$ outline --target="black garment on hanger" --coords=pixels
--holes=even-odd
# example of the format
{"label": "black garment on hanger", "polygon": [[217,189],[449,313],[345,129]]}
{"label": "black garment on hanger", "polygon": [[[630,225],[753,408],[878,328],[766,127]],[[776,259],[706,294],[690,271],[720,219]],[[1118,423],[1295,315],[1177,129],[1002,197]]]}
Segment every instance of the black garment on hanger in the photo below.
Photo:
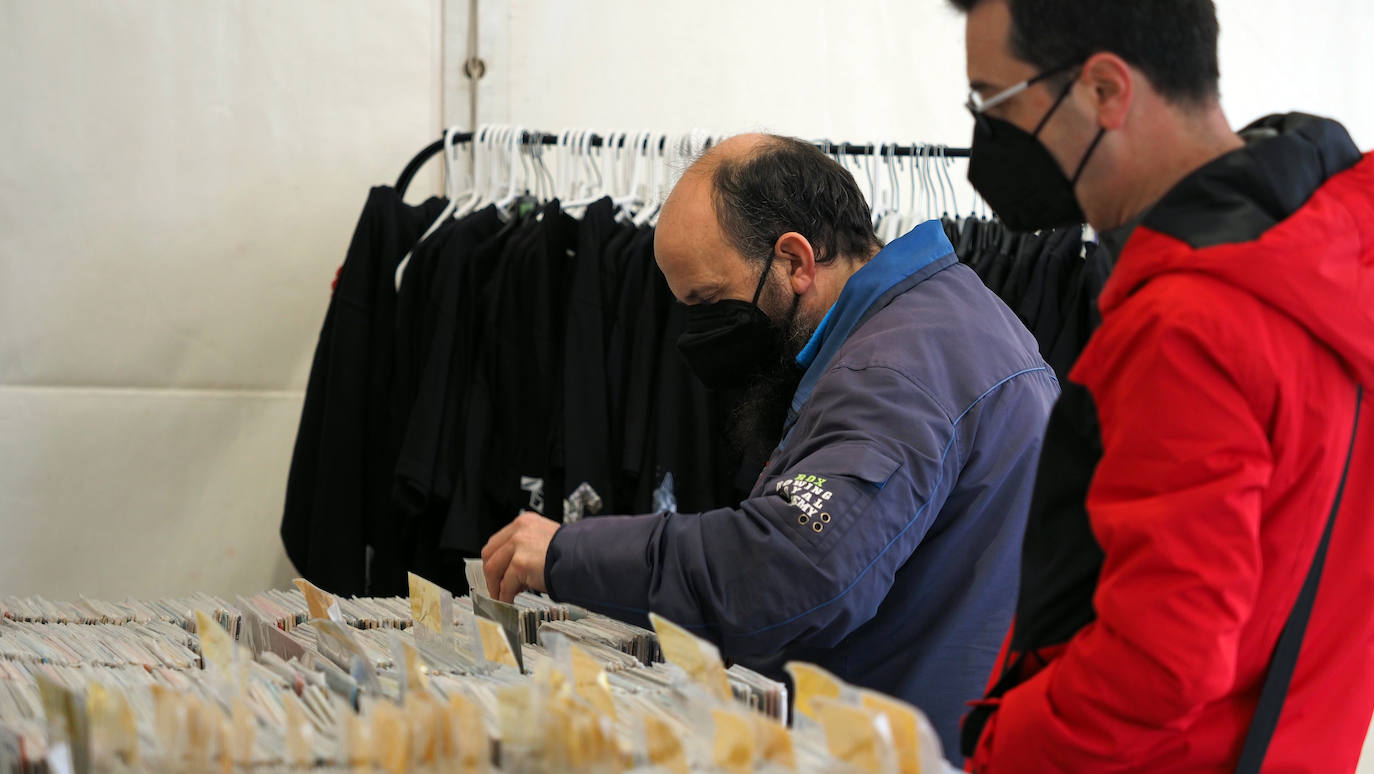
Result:
{"label": "black garment on hanger", "polygon": [[462,327],[461,280],[487,244],[497,240],[504,224],[492,207],[446,224],[415,249],[397,297],[405,314],[398,314],[396,378],[392,393],[392,431],[397,440],[391,457],[390,508],[379,508],[372,513],[376,531],[393,537],[394,544],[374,555],[372,578],[374,593],[404,595],[408,591],[407,572],[414,572],[460,593],[466,588],[460,556],[446,557],[439,553],[440,537],[452,491],[451,436],[458,424],[451,401],[459,385],[453,380],[454,358],[466,329]]}
{"label": "black garment on hanger", "polygon": [[392,385],[392,410],[401,414],[392,416],[396,426],[395,448],[399,447],[412,400],[416,391],[432,331],[426,320],[426,307],[434,273],[439,262],[436,257],[443,249],[459,224],[457,220],[448,219],[428,237],[413,247],[396,294],[394,366]]}
{"label": "black garment on hanger", "polygon": [[646,513],[652,511],[652,493],[655,486],[655,435],[660,430],[655,409],[659,402],[659,357],[668,308],[672,305],[672,298],[653,258],[651,233],[646,230],[630,244],[638,247],[638,255],[630,255],[630,260],[640,265],[642,279],[639,303],[628,327],[630,334],[627,355],[629,366],[625,391],[625,434],[623,444],[621,475],[627,485],[634,481],[634,499],[630,505],[630,513]]}
{"label": "black garment on hanger", "polygon": [[956,231],[954,242],[959,257],[1016,313],[1036,338],[1042,355],[1063,382],[1066,376],[1100,321],[1095,304],[1110,270],[1110,257],[1097,243],[1083,242],[1081,227],[1069,227],[1033,234],[1009,233],[1000,222],[967,218],[961,223],[945,220],[945,227]]}
{"label": "black garment on hanger", "polygon": [[1011,308],[1016,309],[1024,298],[1034,272],[1042,257],[1042,253],[1048,249],[1049,245],[1061,232],[1053,231],[1035,238],[1018,237],[1006,281],[999,294]]}
{"label": "black garment on hanger", "polygon": [[[403,301],[412,296],[422,304],[421,314],[409,315],[420,324],[397,332],[397,352],[406,351],[405,344],[410,341],[409,353],[412,363],[398,357],[398,374],[404,371],[417,374],[414,384],[398,384],[396,401],[411,408],[394,418],[406,431],[396,461],[394,499],[410,516],[424,512],[433,497],[446,499],[452,492],[442,485],[436,494],[436,480],[446,475],[439,464],[453,357],[459,335],[460,282],[464,269],[482,243],[497,236],[503,224],[492,206],[461,220],[429,240],[416,250],[399,295]],[[424,250],[432,242],[439,242],[436,249]],[[411,287],[418,287],[418,292],[406,293]]]}
{"label": "black garment on hanger", "polygon": [[[477,359],[489,330],[483,327],[484,300],[491,289],[503,253],[507,245],[521,229],[521,222],[513,221],[501,226],[498,232],[481,242],[467,259],[461,262],[456,284],[456,295],[449,302],[455,311],[455,336],[443,412],[442,439],[438,447],[439,459],[436,464],[439,472],[435,487],[443,499],[452,496],[462,456],[465,413],[468,395],[477,367]],[[490,207],[490,217],[499,220],[496,208]]]}
{"label": "black garment on hanger", "polygon": [[576,253],[571,259],[572,264],[563,350],[563,432],[561,453],[564,460],[566,488],[571,490],[586,482],[607,504],[613,497],[610,457],[610,432],[605,310],[602,255],[619,230],[614,222],[614,209],[610,198],[604,198],[588,206],[582,219]]}
{"label": "black garment on hanger", "polygon": [[[1076,237],[1059,249],[1046,249],[1037,261],[1035,272],[1017,311],[1030,330],[1034,331],[1042,358],[1047,356],[1063,325],[1066,311],[1062,304],[1060,288],[1063,284],[1063,274],[1073,269],[1072,263],[1081,263],[1082,241]],[[1073,253],[1074,246],[1078,247],[1080,253]]]}
{"label": "black garment on hanger", "polygon": [[1077,272],[1071,285],[1072,290],[1067,303],[1065,323],[1046,357],[1047,362],[1060,374],[1063,381],[1085,347],[1092,334],[1101,323],[1101,315],[1097,305],[1097,300],[1110,272],[1110,257],[1108,251],[1094,243],[1088,250],[1087,257],[1077,263]]}
{"label": "black garment on hanger", "polygon": [[483,476],[493,503],[511,519],[523,509],[534,510],[556,520],[561,519],[563,494],[559,471],[553,457],[557,428],[562,424],[558,410],[561,402],[563,330],[566,316],[568,253],[576,251],[578,222],[563,214],[556,201],[542,209],[540,217],[527,219],[527,232],[514,238],[502,257],[494,291],[496,302],[486,356],[488,375],[489,394],[495,423],[488,472]]}
{"label": "black garment on hanger", "polygon": [[616,257],[621,279],[617,295],[617,312],[607,349],[610,404],[612,470],[616,478],[614,513],[640,513],[643,501],[639,494],[638,475],[643,463],[649,418],[648,407],[652,399],[654,367],[649,359],[657,348],[649,346],[660,323],[651,317],[644,317],[646,293],[653,293],[649,272],[657,271],[648,258],[652,243],[652,232],[626,225],[631,234]]}
{"label": "black garment on hanger", "polygon": [[[281,532],[292,561],[312,581],[336,594],[405,595],[407,572],[417,572],[460,594],[466,587],[461,558],[477,555],[487,540],[522,510],[537,510],[556,520],[564,518],[564,501],[584,482],[601,498],[601,509],[581,515],[649,512],[660,505],[694,512],[735,504],[757,475],[763,459],[746,471],[725,441],[722,401],[693,376],[675,347],[684,317],[654,260],[654,229],[635,226],[606,199],[591,204],[577,221],[553,202],[540,206],[519,199],[505,212],[492,207],[442,222],[421,242],[446,203],[437,199],[412,208],[389,188],[377,188],[368,199],[321,334],[296,447]],[[406,268],[397,286],[396,268],[407,254]]]}
{"label": "black garment on hanger", "polygon": [[306,579],[339,595],[368,594],[368,546],[380,537],[366,529],[366,515],[377,501],[368,484],[390,476],[385,457],[387,383],[373,373],[376,368],[390,369],[395,302],[394,275],[397,264],[443,208],[445,202],[433,198],[418,206],[407,205],[391,187],[373,187],[360,217],[326,315],[312,365],[287,484],[281,534],[289,558]]}
{"label": "black garment on hanger", "polygon": [[624,411],[623,394],[627,364],[625,360],[625,330],[621,318],[621,295],[624,288],[626,264],[624,256],[631,241],[639,232],[632,226],[621,222],[613,222],[613,233],[600,254],[602,301],[602,323],[603,329],[609,454],[607,464],[609,478],[608,491],[601,493],[604,500],[604,511],[610,513],[626,513],[632,497],[622,494],[619,470],[619,454],[623,447],[624,425]]}

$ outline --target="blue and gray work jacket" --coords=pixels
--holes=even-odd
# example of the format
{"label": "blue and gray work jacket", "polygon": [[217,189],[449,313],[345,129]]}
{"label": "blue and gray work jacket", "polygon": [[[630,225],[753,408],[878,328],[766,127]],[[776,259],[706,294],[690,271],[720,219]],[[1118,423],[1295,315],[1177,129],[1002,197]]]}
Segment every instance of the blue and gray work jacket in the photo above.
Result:
{"label": "blue and gray work jacket", "polygon": [[549,549],[544,573],[552,597],[642,625],[651,610],[719,644],[725,656],[778,677],[787,660],[815,662],[853,683],[897,696],[926,711],[939,731],[947,754],[957,757],[957,725],[969,699],[980,697],[1013,613],[1017,595],[1022,537],[1041,441],[1059,385],[1023,324],[955,255],[938,222],[927,222],[884,249],[852,276],[797,361],[806,371],[794,399],[783,439],[747,500],[735,507],[688,515],[664,514],[588,519],[559,529]]}

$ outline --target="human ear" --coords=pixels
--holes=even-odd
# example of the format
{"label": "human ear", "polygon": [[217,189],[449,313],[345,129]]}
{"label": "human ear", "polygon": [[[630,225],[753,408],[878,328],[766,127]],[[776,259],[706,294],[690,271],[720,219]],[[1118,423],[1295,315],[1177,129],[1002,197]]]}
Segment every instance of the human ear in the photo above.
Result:
{"label": "human ear", "polygon": [[809,240],[797,232],[789,232],[779,237],[774,246],[775,262],[784,266],[787,272],[787,276],[792,292],[796,295],[803,295],[813,286],[817,267],[815,252]]}

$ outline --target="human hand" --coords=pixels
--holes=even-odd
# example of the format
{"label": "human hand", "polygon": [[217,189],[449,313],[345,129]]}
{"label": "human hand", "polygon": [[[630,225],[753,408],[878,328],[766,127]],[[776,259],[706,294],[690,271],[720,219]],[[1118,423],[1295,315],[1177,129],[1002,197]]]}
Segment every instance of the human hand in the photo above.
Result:
{"label": "human hand", "polygon": [[508,603],[512,602],[517,594],[524,590],[546,591],[544,580],[545,559],[550,543],[561,525],[534,512],[525,511],[491,538],[482,551],[483,568],[489,590],[493,597]]}

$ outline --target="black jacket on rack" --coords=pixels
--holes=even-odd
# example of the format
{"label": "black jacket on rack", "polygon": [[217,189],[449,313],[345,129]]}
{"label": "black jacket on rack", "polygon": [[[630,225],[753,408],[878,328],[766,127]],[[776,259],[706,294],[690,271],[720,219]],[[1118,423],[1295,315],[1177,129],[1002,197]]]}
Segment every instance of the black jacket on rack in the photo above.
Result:
{"label": "black jacket on rack", "polygon": [[393,543],[393,536],[370,529],[368,514],[387,507],[389,484],[395,462],[386,460],[388,383],[382,375],[391,372],[396,295],[389,284],[399,262],[441,210],[444,202],[434,198],[417,207],[405,204],[394,188],[376,187],[370,193],[354,233],[325,318],[313,361],[287,485],[281,533],[287,554],[298,570],[318,585],[344,595],[363,594],[368,590],[369,552]]}
{"label": "black jacket on rack", "polygon": [[[363,211],[320,337],[292,463],[281,533],[290,557],[304,577],[337,594],[405,595],[410,570],[461,593],[466,587],[461,559],[477,555],[488,538],[525,508],[553,517],[655,511],[656,495],[668,490],[681,508],[697,511],[730,504],[740,496],[733,483],[754,478],[722,440],[723,403],[690,373],[674,347],[683,317],[653,259],[653,230],[619,220],[609,198],[594,203],[575,219],[555,201],[538,206],[523,200],[504,213],[492,205],[442,223],[421,241],[445,205],[437,198],[417,207],[403,204],[395,189],[377,188]],[[398,288],[395,269],[409,255]]]}
{"label": "black jacket on rack", "polygon": [[944,225],[959,256],[1008,305],[1035,336],[1042,356],[1054,369],[1062,383],[1101,320],[1096,302],[1112,266],[1111,252],[1095,241],[1084,241],[1081,227],[1062,228],[1034,234],[1011,233],[999,222],[970,218],[958,221],[945,218]]}
{"label": "black jacket on rack", "polygon": [[571,259],[567,322],[563,345],[563,430],[559,451],[567,481],[585,482],[604,498],[613,497],[611,462],[610,406],[608,398],[607,333],[604,295],[615,276],[609,272],[603,273],[605,252],[619,230],[614,222],[614,209],[609,199],[602,199],[588,207],[582,219],[576,253]]}

